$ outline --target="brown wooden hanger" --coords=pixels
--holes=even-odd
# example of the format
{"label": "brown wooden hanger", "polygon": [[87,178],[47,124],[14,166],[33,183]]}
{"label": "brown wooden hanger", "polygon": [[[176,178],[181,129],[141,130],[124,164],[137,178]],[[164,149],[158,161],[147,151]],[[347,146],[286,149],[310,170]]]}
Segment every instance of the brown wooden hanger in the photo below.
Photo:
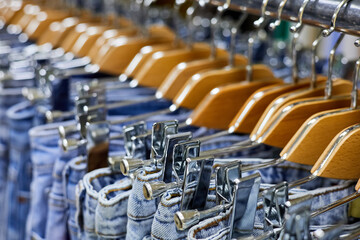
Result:
{"label": "brown wooden hanger", "polygon": [[[211,20],[211,53],[209,58],[197,60],[189,62],[183,62],[174,67],[159,87],[156,94],[157,98],[164,98],[169,100],[173,100],[178,92],[184,85],[190,77],[191,77],[195,74],[204,70],[209,70],[224,67],[228,64],[228,54],[226,50],[215,48],[215,33],[224,13],[228,10],[229,3],[217,7],[217,12],[215,16]],[[247,61],[246,57],[241,55],[235,54],[235,65],[245,65]]]}
{"label": "brown wooden hanger", "polygon": [[[151,56],[136,75],[132,81],[131,85],[135,86],[139,84],[139,85],[149,87],[158,88],[161,84],[166,78],[173,68],[178,64],[183,62],[187,62],[195,60],[202,59],[209,57],[211,52],[211,48],[208,44],[204,43],[193,43],[192,36],[191,32],[188,36],[188,42],[186,47],[157,52],[151,55]],[[196,12],[207,6],[207,4],[202,5],[195,2],[192,7],[193,11],[187,11],[186,20],[190,30],[192,28],[192,20]]]}
{"label": "brown wooden hanger", "polygon": [[[256,73],[254,71],[254,66],[252,66],[252,62],[249,60],[248,64],[246,67],[246,72],[245,81],[240,82],[218,87],[212,90],[210,94],[197,106],[187,121],[193,125],[217,129],[227,130],[229,125],[239,109],[246,101],[250,97],[252,93],[260,88],[271,85],[277,85],[283,83],[281,79],[271,76],[263,78],[253,78]],[[252,54],[253,44],[255,40],[253,36],[251,36],[248,41],[249,54],[248,59],[253,58]],[[254,35],[258,33],[256,31]],[[258,70],[259,73],[262,70]]]}
{"label": "brown wooden hanger", "polygon": [[[319,112],[338,108],[342,108],[350,105],[350,100],[349,95],[338,96],[332,97],[332,67],[336,48],[337,48],[344,36],[345,35],[341,35],[331,52],[329,67],[329,74],[327,83],[326,94],[324,98],[311,98],[292,101],[285,105],[273,116],[273,120],[270,119],[271,123],[267,129],[264,129],[260,136],[256,136],[258,141],[278,147],[284,147],[291,138],[306,119],[312,115]],[[254,140],[253,136],[250,137]],[[279,132],[284,131],[286,132]]]}
{"label": "brown wooden hanger", "polygon": [[[325,91],[326,83],[325,84],[326,76],[317,76],[315,71],[316,57],[316,53],[317,47],[320,41],[323,37],[322,31],[320,34],[315,40],[312,45],[312,60],[311,69],[312,67],[311,76],[311,81],[310,88],[306,89],[300,89],[296,91],[283,94],[278,97],[271,102],[262,115],[260,119],[257,123],[252,132],[253,136],[260,136],[263,130],[264,129],[268,128],[274,118],[273,117],[278,110],[287,103],[294,100],[298,100],[306,98],[317,97],[323,96],[323,92]],[[340,79],[336,79],[333,84],[332,91],[332,96],[347,94],[351,91],[352,85],[349,81]]]}
{"label": "brown wooden hanger", "polygon": [[295,162],[308,165],[313,165],[321,155],[332,140],[340,131],[348,127],[357,123],[360,116],[360,111],[358,107],[358,90],[357,86],[359,79],[360,59],[356,63],[356,67],[354,77],[352,95],[352,99],[350,108],[346,108],[326,111],[318,113],[312,116],[306,121],[291,139],[280,154],[281,157],[289,161]]}
{"label": "brown wooden hanger", "polygon": [[153,54],[160,51],[165,51],[173,49],[180,47],[181,43],[173,43],[169,42],[171,43],[157,44],[143,47],[135,56],[126,68],[123,74],[121,74],[121,79],[123,79],[123,81],[134,78],[138,73],[147,61],[151,58],[152,54]]}

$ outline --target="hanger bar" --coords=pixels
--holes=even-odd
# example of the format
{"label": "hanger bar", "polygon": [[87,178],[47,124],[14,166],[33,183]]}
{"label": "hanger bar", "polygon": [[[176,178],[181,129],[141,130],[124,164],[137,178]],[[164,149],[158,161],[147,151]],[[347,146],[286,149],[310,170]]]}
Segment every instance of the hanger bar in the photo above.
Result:
{"label": "hanger bar", "polygon": [[[332,18],[334,12],[338,5],[342,1],[338,0],[329,1],[327,0],[311,0],[307,5],[303,15],[302,22],[305,24],[319,27],[327,29],[331,27],[329,24]],[[360,1],[355,0],[348,2],[346,8],[342,8],[336,21],[336,26],[335,30],[344,33],[360,36],[360,13]],[[251,14],[261,16],[261,8],[263,0],[250,0],[246,1],[240,0],[232,0],[231,2],[230,9],[237,11],[245,11]],[[287,21],[298,22],[298,12],[302,5],[303,1],[287,1],[284,7],[280,18]],[[282,0],[274,0],[268,2],[265,15],[276,19],[278,16],[278,7]],[[215,0],[211,3],[217,5],[223,4],[224,0]]]}

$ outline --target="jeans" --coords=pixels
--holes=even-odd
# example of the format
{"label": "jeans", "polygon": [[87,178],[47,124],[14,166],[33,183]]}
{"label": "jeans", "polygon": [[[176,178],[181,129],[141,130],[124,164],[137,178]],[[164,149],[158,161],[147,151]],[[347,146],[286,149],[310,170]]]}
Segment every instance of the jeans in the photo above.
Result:
{"label": "jeans", "polygon": [[30,152],[30,143],[28,134],[28,130],[32,127],[32,123],[34,114],[34,110],[27,101],[12,106],[7,112],[7,117],[9,120],[9,160],[8,175],[6,199],[7,233],[6,239],[25,239],[25,231],[26,217],[28,213],[30,205],[30,184],[32,177],[32,172]]}
{"label": "jeans", "polygon": [[[303,186],[302,189],[289,189],[289,199],[295,199],[307,194],[311,194],[315,197],[312,202],[311,209],[313,211],[327,205],[332,202],[337,200],[353,192],[353,187],[349,182],[341,183],[335,186],[331,186],[336,181],[329,179],[325,179],[319,178]],[[194,226],[189,230],[188,237],[190,239],[226,239],[230,232],[229,217],[231,212],[231,208],[215,217],[205,220]],[[266,189],[272,187],[274,183],[278,183],[282,181],[286,181],[291,182],[302,178],[310,174],[308,166],[286,162],[277,166],[259,170],[263,183],[261,187],[262,189]],[[311,220],[311,225],[322,225],[333,224],[342,220],[346,219],[346,206],[343,206],[328,212]],[[266,226],[265,213],[266,209],[261,208],[256,211],[254,223],[253,235],[256,236],[261,235],[264,231],[268,230]],[[262,203],[262,198],[258,198],[258,203]]]}
{"label": "jeans", "polygon": [[[7,89],[1,89],[0,94],[0,170],[0,212],[5,213],[6,211],[5,207],[6,199],[6,184],[8,171],[9,159],[9,128],[8,121],[6,117],[6,111],[12,106],[16,104],[21,101],[22,101],[22,97],[21,88],[11,88]],[[5,240],[6,228],[6,215],[2,214],[0,218],[0,238]]]}
{"label": "jeans", "polygon": [[76,188],[76,204],[77,208],[76,217],[76,222],[78,226],[79,232],[79,239],[99,239],[95,231],[95,212],[98,202],[99,193],[101,189],[107,186],[115,183],[119,183],[121,185],[125,178],[121,173],[116,173],[112,172],[110,168],[101,168],[88,173],[84,177],[78,184]]}
{"label": "jeans", "polygon": [[67,163],[64,168],[62,177],[63,181],[63,187],[64,197],[66,202],[67,216],[66,214],[67,219],[66,221],[69,233],[70,239],[73,240],[78,240],[78,229],[75,221],[76,205],[76,201],[75,190],[76,186],[86,173],[87,164],[86,163],[86,157],[80,156],[73,159]]}
{"label": "jeans", "polygon": [[125,239],[126,234],[127,216],[127,208],[128,200],[132,186],[132,180],[129,178],[125,178],[113,184],[105,187],[99,192],[98,197],[98,203],[96,208],[95,219],[95,230],[100,239]]}
{"label": "jeans", "polygon": [[[153,220],[151,231],[151,238],[156,240],[169,239],[186,239],[188,230],[178,230],[175,224],[174,217],[175,213],[180,210],[182,190],[178,188],[169,190],[162,196]],[[215,187],[211,187],[207,199],[206,208],[210,208],[215,206]],[[185,197],[191,197],[194,192],[194,188],[190,191],[186,192]]]}
{"label": "jeans", "polygon": [[143,186],[145,182],[154,182],[159,180],[161,176],[161,172],[154,167],[149,167],[137,171],[136,176],[129,198],[127,213],[128,218],[126,240],[139,240],[151,234],[151,228],[154,216],[156,212],[158,204],[158,199],[150,200],[146,200],[143,193]]}

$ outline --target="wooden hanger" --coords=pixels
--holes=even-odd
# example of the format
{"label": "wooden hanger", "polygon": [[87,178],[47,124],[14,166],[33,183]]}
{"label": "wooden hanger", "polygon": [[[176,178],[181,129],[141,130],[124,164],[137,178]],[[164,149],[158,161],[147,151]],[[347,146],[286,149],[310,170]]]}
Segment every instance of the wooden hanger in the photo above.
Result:
{"label": "wooden hanger", "polygon": [[131,79],[135,77],[144,65],[151,57],[154,53],[161,51],[165,51],[173,49],[180,47],[182,47],[182,43],[166,43],[162,44],[159,44],[146,46],[141,49],[135,56],[129,64],[124,71],[124,72],[121,77],[126,81],[127,79]]}
{"label": "wooden hanger", "polygon": [[[295,47],[297,40],[299,37],[299,33],[295,33],[292,42],[292,53],[293,65],[292,76],[293,80],[292,84],[285,84],[281,86],[275,86],[265,87],[255,92],[247,101],[239,111],[229,126],[229,132],[246,133],[251,133],[264,112],[271,102],[279,96],[303,89],[307,88],[310,84],[307,79],[303,79],[298,82],[297,67],[296,60],[297,52]],[[278,13],[278,18],[274,24],[270,24],[271,29],[274,30],[280,24],[282,11],[286,1],[282,1],[279,6]],[[299,22],[302,23],[301,19],[306,5],[306,0],[304,5],[303,4],[299,11]],[[262,18],[260,18],[258,24],[265,20],[265,14],[262,14]],[[297,31],[301,30],[301,23],[299,28],[298,25]],[[262,11],[263,13],[266,9],[263,5]],[[318,79],[319,82],[323,79]]]}
{"label": "wooden hanger", "polygon": [[[350,98],[346,95],[332,97],[331,89],[332,87],[332,67],[336,48],[337,48],[344,36],[342,33],[331,52],[329,67],[329,74],[327,83],[326,94],[324,98],[312,98],[292,101],[284,106],[273,116],[273,120],[268,128],[259,136],[257,140],[267,144],[278,147],[284,147],[286,144],[296,132],[297,130],[311,115],[322,111],[345,107],[350,105]],[[280,131],[286,131],[284,132],[278,132]],[[254,139],[252,135],[252,140]]]}
{"label": "wooden hanger", "polygon": [[23,9],[27,2],[28,1],[3,1],[4,4],[2,10],[3,8],[2,15],[2,19],[4,22],[4,23],[8,25],[12,23],[14,20],[15,19],[19,18],[23,12]]}
{"label": "wooden hanger", "polygon": [[[199,73],[195,75],[190,79],[187,82],[178,93],[174,99],[174,106],[178,108],[178,107],[182,107],[191,109],[195,108],[200,101],[213,89],[219,86],[228,84],[232,83],[236,83],[240,81],[245,80],[248,73],[247,67],[243,65],[242,66],[234,67],[234,62],[230,60],[230,65],[222,69],[217,70],[205,71]],[[272,71],[268,67],[264,65],[258,64],[253,66],[253,72],[252,79],[255,80],[271,78],[274,78]],[[232,30],[234,36],[237,32],[239,27],[245,19],[241,17],[236,25]],[[231,44],[235,44],[233,40]],[[231,56],[232,60],[234,58]]]}
{"label": "wooden hanger", "polygon": [[38,39],[46,30],[50,25],[53,22],[62,20],[69,16],[69,14],[63,11],[61,11],[53,9],[47,9],[43,11],[42,11],[37,14],[36,18],[33,18],[26,28],[24,29],[24,33],[26,33],[29,38],[29,39],[34,41]]}
{"label": "wooden hanger", "polygon": [[356,67],[354,76],[352,96],[352,100],[350,108],[331,110],[318,113],[314,115],[306,121],[291,139],[280,154],[281,157],[289,161],[295,162],[308,165],[314,165],[334,137],[342,130],[359,122],[360,115],[360,111],[358,107],[358,90],[357,86],[359,79],[360,59],[356,63]]}
{"label": "wooden hanger", "polygon": [[31,4],[26,4],[21,12],[21,14],[19,14],[17,18],[12,21],[11,26],[16,26],[21,31],[23,31],[28,25],[37,15],[37,14],[41,12],[41,10],[39,6]]}
{"label": "wooden hanger", "polygon": [[[228,55],[227,51],[220,49],[215,48],[215,33],[223,14],[228,7],[230,3],[217,7],[217,13],[215,17],[211,21],[211,53],[210,57],[206,59],[202,59],[189,62],[183,62],[174,67],[159,87],[156,94],[157,98],[163,98],[173,100],[178,92],[184,85],[190,77],[201,71],[225,67],[228,63]],[[236,54],[234,58],[235,58],[235,65],[245,65],[247,61],[246,57]]]}
{"label": "wooden hanger", "polygon": [[349,127],[340,132],[331,142],[327,147],[313,167],[311,173],[316,176],[323,177],[339,179],[359,179],[360,173],[360,162],[358,161],[358,157],[360,153],[359,141],[360,137],[360,125],[356,124]]}
{"label": "wooden hanger", "polygon": [[151,26],[149,29],[149,38],[140,37],[130,37],[132,38],[121,37],[113,39],[108,40],[107,44],[106,44],[100,48],[97,58],[99,60],[95,62],[103,72],[115,75],[119,75],[122,73],[142,47],[150,45],[166,43],[172,43],[175,38],[175,34],[168,28],[164,26]]}
{"label": "wooden hanger", "polygon": [[246,67],[246,72],[245,81],[238,83],[229,84],[224,86],[213,89],[209,95],[201,101],[201,103],[195,108],[187,122],[193,125],[206,127],[210,128],[227,130],[229,125],[239,109],[252,93],[260,88],[271,85],[277,85],[283,83],[281,79],[276,78],[273,76],[263,78],[253,79],[255,74],[251,59],[253,58],[252,54],[253,44],[255,41],[254,37],[257,33],[256,31],[255,34],[251,35],[248,41],[248,57],[249,61]]}
{"label": "wooden hanger", "polygon": [[59,47],[61,43],[65,38],[68,33],[76,27],[76,25],[80,23],[79,19],[75,17],[70,17],[63,20],[64,21],[55,22],[51,23],[48,29],[41,35],[37,41],[37,45],[42,45],[48,43],[49,43],[55,48]]}
{"label": "wooden hanger", "polygon": [[107,30],[98,38],[93,46],[92,46],[87,55],[94,63],[96,61],[97,55],[103,45],[104,46],[111,39],[113,39],[119,37],[131,37],[135,36],[138,32],[138,29],[134,26],[130,27],[127,27],[119,29],[111,29]]}
{"label": "wooden hanger", "polygon": [[[152,55],[150,59],[146,63],[134,77],[134,80],[132,81],[132,85],[142,85],[142,86],[158,88],[167,76],[176,65],[182,62],[186,62],[206,58],[210,55],[210,45],[203,43],[192,43],[192,31],[188,37],[188,42],[187,47],[171,50],[158,52]],[[194,16],[196,10],[200,10],[201,4],[193,3],[196,4],[196,7],[191,7],[194,11],[187,11],[188,13],[186,19],[189,29],[192,29],[192,19]],[[208,6],[205,3],[204,6]]]}
{"label": "wooden hanger", "polygon": [[[316,57],[316,53],[317,47],[320,41],[323,37],[322,31],[320,34],[315,40],[312,45],[312,48],[311,79],[310,89],[300,89],[296,91],[283,94],[278,97],[271,102],[264,112],[254,128],[251,135],[257,136],[261,135],[262,129],[268,128],[275,113],[285,104],[291,101],[305,98],[318,97],[322,96],[326,86],[325,80],[326,76],[317,76],[315,71]],[[332,94],[335,96],[340,95],[347,94],[351,91],[352,85],[350,81],[339,79],[333,82],[333,89]]]}

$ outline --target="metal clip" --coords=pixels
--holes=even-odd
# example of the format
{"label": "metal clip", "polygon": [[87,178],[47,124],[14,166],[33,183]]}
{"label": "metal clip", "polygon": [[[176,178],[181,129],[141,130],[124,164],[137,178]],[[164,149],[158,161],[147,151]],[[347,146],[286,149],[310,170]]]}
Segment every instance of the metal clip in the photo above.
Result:
{"label": "metal clip", "polygon": [[148,166],[152,164],[156,163],[157,159],[159,159],[163,157],[165,151],[166,135],[176,134],[178,131],[178,122],[175,120],[172,121],[168,121],[160,122],[154,124],[152,129],[151,150],[151,154],[150,159],[145,160],[139,159],[123,159],[120,164],[121,171],[124,175],[128,175],[133,173],[140,168],[144,166]]}
{"label": "metal clip", "polygon": [[150,200],[158,197],[164,193],[168,190],[175,188],[179,188],[182,186],[185,172],[186,164],[186,158],[194,158],[199,156],[200,148],[200,141],[187,141],[175,144],[172,153],[172,158],[167,158],[166,161],[163,181],[160,181],[152,183],[145,183],[143,189],[144,195],[147,200]]}
{"label": "metal clip", "polygon": [[[286,182],[282,182],[273,187],[269,189],[264,190],[262,194],[264,201],[265,217],[268,224],[273,227],[280,227],[284,224],[285,204],[288,200],[288,183]],[[277,224],[274,223],[273,220],[277,220]]]}
{"label": "metal clip", "polygon": [[280,239],[311,239],[309,228],[310,218],[311,207],[313,196],[311,195],[305,195],[305,196],[292,200],[286,202],[285,205],[286,209],[285,214],[285,223],[283,231],[280,235]]}
{"label": "metal clip", "polygon": [[144,121],[140,121],[142,122],[139,122],[126,126],[123,127],[124,139],[124,146],[126,154],[126,156],[132,156],[136,158],[136,156],[134,156],[134,147],[136,148],[133,143],[134,137],[144,134],[147,132],[146,127],[146,125]]}

